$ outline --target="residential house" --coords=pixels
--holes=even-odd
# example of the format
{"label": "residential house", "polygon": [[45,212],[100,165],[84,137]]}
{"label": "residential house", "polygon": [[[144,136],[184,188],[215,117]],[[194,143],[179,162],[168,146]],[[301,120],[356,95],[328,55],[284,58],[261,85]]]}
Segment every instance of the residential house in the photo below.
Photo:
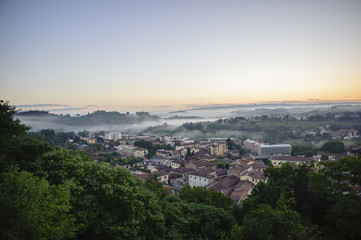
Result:
{"label": "residential house", "polygon": [[193,187],[196,186],[202,186],[200,187],[206,186],[215,182],[216,175],[215,174],[215,170],[213,169],[207,168],[197,171],[193,172],[188,175],[188,180],[189,186]]}
{"label": "residential house", "polygon": [[281,167],[281,165],[287,162],[293,164],[291,165],[297,166],[303,163],[310,163],[315,161],[316,160],[310,157],[286,156],[274,156],[276,157],[271,157],[270,160],[273,166],[277,167]]}
{"label": "residential house", "polygon": [[361,155],[361,147],[357,147],[359,148],[352,148],[348,149],[346,154],[348,155],[346,156],[357,157]]}
{"label": "residential house", "polygon": [[188,175],[191,173],[195,171],[195,170],[191,168],[181,167],[180,168],[172,169],[169,173],[170,175],[177,174],[181,174],[182,176],[182,184],[188,184]]}
{"label": "residential house", "polygon": [[240,180],[244,181],[245,180],[252,182],[255,186],[258,182],[267,182],[267,178],[264,176],[264,172],[262,171],[253,170],[245,172],[241,175]]}
{"label": "residential house", "polygon": [[253,165],[245,164],[241,164],[236,167],[228,170],[227,171],[227,176],[235,176],[239,178],[240,178],[243,173],[247,171],[251,171],[253,169],[252,166]]}
{"label": "residential house", "polygon": [[234,188],[240,180],[238,177],[234,176],[228,176],[224,178],[223,178],[217,182],[208,187],[207,188],[207,189],[217,191],[215,192],[220,192],[226,195],[226,196],[230,196],[234,189]]}
{"label": "residential house", "polygon": [[123,152],[135,157],[143,157],[147,155],[148,154],[148,150],[144,148],[134,146],[126,145],[127,146],[122,146],[122,150]]}
{"label": "residential house", "polygon": [[324,151],[319,151],[317,154],[317,159],[319,160],[323,160],[323,156],[327,156],[327,160],[331,161],[335,161],[345,156],[344,154],[328,153],[330,152]]}
{"label": "residential house", "polygon": [[260,171],[264,171],[267,167],[263,162],[257,161],[259,162],[256,162],[251,165],[253,169],[253,170]]}
{"label": "residential house", "polygon": [[245,181],[239,181],[235,187],[234,186],[234,190],[232,193],[230,197],[237,205],[241,205],[243,201],[244,200],[248,197],[247,196],[251,194],[254,184],[251,182],[247,180],[243,180]]}
{"label": "residential house", "polygon": [[158,176],[158,180],[164,184],[168,184],[169,177],[168,173],[164,170],[159,170],[154,173],[154,174]]}
{"label": "residential house", "polygon": [[197,170],[199,170],[207,168],[211,168],[215,170],[216,168],[216,163],[207,161],[199,160],[193,160],[186,164],[185,167],[190,168]]}
{"label": "residential house", "polygon": [[183,166],[188,162],[180,160],[175,160],[177,161],[172,161],[171,163],[171,167],[172,169],[179,168],[183,165]]}

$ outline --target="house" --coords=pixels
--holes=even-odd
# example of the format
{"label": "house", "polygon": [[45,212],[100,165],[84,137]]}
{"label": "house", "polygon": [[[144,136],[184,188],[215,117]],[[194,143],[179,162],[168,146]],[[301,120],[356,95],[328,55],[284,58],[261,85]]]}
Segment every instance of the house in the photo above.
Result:
{"label": "house", "polygon": [[178,174],[182,175],[182,184],[187,184],[188,182],[188,175],[193,172],[195,171],[195,170],[191,168],[181,167],[180,168],[172,169],[173,170],[169,172],[169,175]]}
{"label": "house", "polygon": [[327,155],[326,160],[333,161],[335,161],[345,156],[346,155],[342,154],[330,153],[326,151],[319,151],[317,154],[317,159],[319,160],[325,160],[325,159],[323,159],[325,155],[326,157]]}
{"label": "house", "polygon": [[267,182],[267,178],[264,176],[264,172],[262,171],[253,170],[245,172],[241,175],[240,180],[244,181],[245,180],[252,182],[255,186],[258,182]]}
{"label": "house", "polygon": [[158,149],[160,150],[156,150],[156,156],[165,158],[169,158],[171,156],[170,152],[163,149]]}
{"label": "house", "polygon": [[217,179],[221,179],[222,178],[227,177],[227,169],[218,169],[215,171]]}
{"label": "house", "polygon": [[172,159],[176,159],[180,158],[182,154],[181,155],[181,151],[173,150],[171,150],[170,153],[170,155]]}
{"label": "house", "polygon": [[183,178],[182,174],[176,173],[172,174],[169,174],[169,181],[170,185],[178,184],[182,185],[180,184],[183,184]]}
{"label": "house", "polygon": [[286,156],[274,156],[276,157],[271,157],[270,160],[273,166],[277,167],[281,167],[281,165],[287,162],[292,164],[293,165],[297,166],[303,163],[310,163],[315,161],[316,160],[310,157]]}
{"label": "house", "polygon": [[206,189],[211,190],[213,190],[217,192],[220,192],[226,195],[226,196],[230,196],[234,189],[234,188],[240,180],[238,177],[234,176],[228,176],[224,178],[213,184]]}
{"label": "house", "polygon": [[139,167],[143,166],[143,162],[137,162],[139,163],[124,164],[119,165],[120,169],[121,168],[129,169],[135,167]]}
{"label": "house", "polygon": [[254,170],[259,171],[263,171],[268,167],[262,162],[256,162],[251,165],[253,169]]}
{"label": "house", "polygon": [[158,176],[159,183],[160,182],[166,184],[168,184],[169,177],[168,173],[164,170],[159,170],[157,171],[153,174]]}
{"label": "house", "polygon": [[234,150],[230,151],[231,156],[235,158],[239,157],[240,155],[240,151],[238,150]]}
{"label": "house", "polygon": [[216,175],[215,174],[215,170],[213,169],[207,168],[197,171],[193,172],[188,175],[188,180],[189,186],[193,187],[196,186],[202,186],[200,187],[206,186],[215,182]]}
{"label": "house", "polygon": [[185,167],[190,168],[197,170],[208,168],[216,169],[216,163],[202,160],[195,160],[191,161],[185,165]]}
{"label": "house", "polygon": [[143,157],[147,155],[148,154],[148,150],[144,148],[133,146],[125,145],[127,146],[122,146],[122,150],[123,152],[135,157]]}
{"label": "house", "polygon": [[357,147],[359,148],[351,148],[347,150],[347,156],[356,157],[360,156],[361,154],[361,147]]}
{"label": "house", "polygon": [[228,152],[228,148],[226,143],[224,142],[220,142],[216,143],[213,143],[211,146],[210,151],[211,155],[219,156],[223,156],[224,155]]}
{"label": "house", "polygon": [[179,160],[175,161],[172,161],[171,163],[171,167],[172,169],[179,168],[183,165],[184,165],[188,162],[184,161]]}
{"label": "house", "polygon": [[234,186],[234,190],[230,196],[233,201],[238,205],[241,205],[242,201],[249,195],[251,194],[254,185],[253,184],[253,183],[247,180],[243,180],[245,181],[239,181],[235,187]]}
{"label": "house", "polygon": [[96,139],[94,138],[88,138],[87,141],[88,144],[95,144],[96,143]]}
{"label": "house", "polygon": [[252,166],[253,165],[245,164],[241,164],[236,167],[228,170],[227,171],[227,176],[235,176],[239,178],[240,178],[243,173],[247,171],[251,171],[253,169]]}
{"label": "house", "polygon": [[161,166],[157,166],[155,167],[157,171],[163,170],[164,171],[168,173],[171,172],[172,169],[170,167],[163,165],[159,165]]}
{"label": "house", "polygon": [[242,159],[245,160],[254,160],[254,155],[249,153],[245,153],[247,154],[242,155]]}

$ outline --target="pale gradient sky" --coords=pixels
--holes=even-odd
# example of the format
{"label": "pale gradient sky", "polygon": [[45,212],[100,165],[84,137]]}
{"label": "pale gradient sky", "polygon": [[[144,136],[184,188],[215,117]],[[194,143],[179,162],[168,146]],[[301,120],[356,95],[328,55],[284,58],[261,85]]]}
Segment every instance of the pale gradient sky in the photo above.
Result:
{"label": "pale gradient sky", "polygon": [[317,99],[326,100],[344,100],[361,99],[361,1],[357,0],[247,1],[185,1],[136,1],[97,1],[83,0],[71,1],[1,0],[0,8],[0,99],[9,100],[12,105],[28,104],[111,105],[133,106],[172,105],[212,103],[246,103],[255,102]]}

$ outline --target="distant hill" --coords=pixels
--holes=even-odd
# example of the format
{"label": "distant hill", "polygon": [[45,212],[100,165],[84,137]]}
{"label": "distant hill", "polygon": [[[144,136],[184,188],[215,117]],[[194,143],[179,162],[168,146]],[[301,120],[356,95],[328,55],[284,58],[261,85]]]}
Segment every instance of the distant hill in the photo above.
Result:
{"label": "distant hill", "polygon": [[88,113],[87,115],[69,116],[71,115],[59,115],[50,113],[46,111],[30,111],[20,112],[14,115],[17,118],[34,129],[51,128],[55,129],[59,128],[70,127],[87,128],[102,125],[110,126],[115,125],[126,125],[138,123],[149,122],[157,122],[161,119],[159,117],[151,115],[147,112],[138,112],[134,114],[125,114],[113,111],[114,112],[108,112],[101,110],[99,110],[92,113]]}

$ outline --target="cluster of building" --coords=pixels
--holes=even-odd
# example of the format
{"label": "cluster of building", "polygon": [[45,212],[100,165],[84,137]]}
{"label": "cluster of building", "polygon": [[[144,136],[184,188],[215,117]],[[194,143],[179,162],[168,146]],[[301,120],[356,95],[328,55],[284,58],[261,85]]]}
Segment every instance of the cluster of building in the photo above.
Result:
{"label": "cluster of building", "polygon": [[[219,192],[231,197],[235,203],[240,204],[251,192],[254,186],[260,182],[266,182],[267,178],[264,175],[264,170],[268,167],[263,163],[265,159],[269,160],[273,166],[280,167],[283,163],[288,162],[296,166],[302,163],[317,161],[315,158],[299,157],[291,156],[292,148],[290,144],[283,144],[273,145],[252,139],[248,139],[244,141],[237,139],[231,139],[234,143],[242,145],[247,153],[240,157],[240,151],[228,149],[225,139],[210,139],[196,140],[171,136],[135,136],[123,134],[119,132],[107,132],[104,136],[100,136],[95,133],[89,134],[88,139],[95,139],[101,137],[103,140],[102,145],[107,153],[111,153],[116,152],[113,157],[119,159],[131,157],[139,158],[140,161],[127,164],[112,164],[116,167],[120,167],[128,169],[141,179],[146,180],[152,175],[156,175],[165,188],[174,193],[180,192],[183,187],[188,185],[192,187],[198,186]],[[153,157],[149,159],[147,158],[149,150],[145,148],[134,146],[134,141],[144,140],[153,144],[166,144],[172,147],[170,150],[164,149],[158,149]],[[85,148],[95,161],[101,161],[99,151],[89,148]]]}
{"label": "cluster of building", "polygon": [[332,139],[337,140],[345,140],[359,137],[358,132],[357,130],[353,129],[339,129],[335,131],[331,130],[329,125],[324,126],[326,127],[319,127],[320,134],[328,134]]}

